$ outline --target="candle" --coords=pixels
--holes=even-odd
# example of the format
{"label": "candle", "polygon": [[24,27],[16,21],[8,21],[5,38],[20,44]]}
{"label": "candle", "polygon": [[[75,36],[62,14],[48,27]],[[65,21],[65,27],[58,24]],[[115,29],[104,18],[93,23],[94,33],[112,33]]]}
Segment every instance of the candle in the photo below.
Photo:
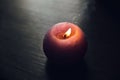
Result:
{"label": "candle", "polygon": [[85,53],[87,46],[87,44],[84,33],[83,32],[78,26],[72,23],[66,22],[60,22],[62,23],[58,23],[54,25],[54,26],[50,28],[44,38],[43,43],[43,49],[48,59],[49,60],[51,61],[59,64],[60,62],[60,64],[63,63],[63,64],[66,63],[73,63],[77,62],[81,59],[82,59]]}

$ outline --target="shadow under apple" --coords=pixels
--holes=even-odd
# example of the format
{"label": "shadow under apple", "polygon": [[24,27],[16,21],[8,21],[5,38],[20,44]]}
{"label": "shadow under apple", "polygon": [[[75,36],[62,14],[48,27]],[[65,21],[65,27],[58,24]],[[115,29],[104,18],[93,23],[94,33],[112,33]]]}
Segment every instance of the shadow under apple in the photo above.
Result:
{"label": "shadow under apple", "polygon": [[87,80],[87,75],[88,77],[87,73],[88,75],[87,71],[87,67],[85,62],[83,58],[82,61],[81,59],[78,63],[72,64],[66,64],[62,65],[56,64],[53,63],[48,60],[47,59],[46,66],[46,72],[48,76],[49,80]]}

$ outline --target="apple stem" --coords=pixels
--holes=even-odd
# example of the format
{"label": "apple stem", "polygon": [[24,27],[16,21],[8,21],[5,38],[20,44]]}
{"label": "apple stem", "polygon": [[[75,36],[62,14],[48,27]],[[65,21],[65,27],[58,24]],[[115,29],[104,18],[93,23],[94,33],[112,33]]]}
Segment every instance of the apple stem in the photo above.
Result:
{"label": "apple stem", "polygon": [[67,38],[66,34],[64,34],[63,37],[65,40]]}

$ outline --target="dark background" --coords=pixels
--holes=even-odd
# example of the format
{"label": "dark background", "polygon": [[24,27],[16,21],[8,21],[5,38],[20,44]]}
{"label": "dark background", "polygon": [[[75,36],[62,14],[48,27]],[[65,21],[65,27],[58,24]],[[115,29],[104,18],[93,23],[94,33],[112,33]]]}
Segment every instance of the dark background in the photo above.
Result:
{"label": "dark background", "polygon": [[[119,67],[120,63],[119,38],[119,28],[120,24],[119,21],[120,17],[119,6],[119,1],[113,0],[0,0],[0,80],[71,80],[107,80],[119,80],[120,78],[120,69],[119,71],[120,65]],[[83,61],[80,62],[80,64],[73,66],[75,67],[70,67],[56,66],[47,62],[47,59],[44,54],[42,46],[44,36],[48,29],[53,25],[59,22],[63,22],[66,21],[74,23],[78,25],[82,28],[85,33],[88,43],[88,49]]]}

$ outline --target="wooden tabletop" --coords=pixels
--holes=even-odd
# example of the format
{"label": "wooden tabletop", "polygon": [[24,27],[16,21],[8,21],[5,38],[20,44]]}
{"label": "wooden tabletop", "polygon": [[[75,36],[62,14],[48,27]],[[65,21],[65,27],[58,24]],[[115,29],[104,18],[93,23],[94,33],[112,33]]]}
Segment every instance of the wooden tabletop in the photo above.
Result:
{"label": "wooden tabletop", "polygon": [[[0,3],[0,80],[117,80],[119,77],[119,63],[120,65],[119,59],[120,61],[119,55],[119,37],[118,33],[119,31],[118,27],[119,25],[118,18],[120,17],[118,13],[117,14],[118,8],[117,6],[112,5],[114,7],[111,7],[112,2],[108,3],[103,0],[99,1],[100,0],[11,0],[1,0]],[[82,28],[85,33],[88,43],[88,49],[84,58],[79,65],[75,65],[74,67],[63,67],[59,66],[59,67],[49,63],[47,60],[46,56],[44,54],[42,46],[44,36],[48,29],[53,25],[60,22],[64,22],[65,21],[74,23]]]}

